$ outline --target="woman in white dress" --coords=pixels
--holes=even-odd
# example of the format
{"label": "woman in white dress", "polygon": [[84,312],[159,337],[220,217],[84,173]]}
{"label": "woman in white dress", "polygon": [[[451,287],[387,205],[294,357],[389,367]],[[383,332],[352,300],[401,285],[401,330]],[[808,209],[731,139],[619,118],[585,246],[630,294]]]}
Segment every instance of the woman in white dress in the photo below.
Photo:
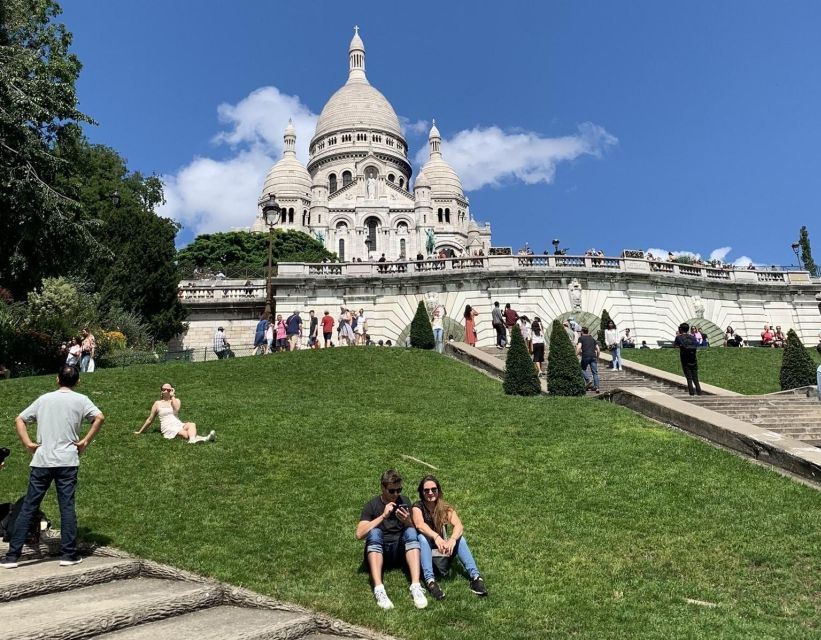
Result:
{"label": "woman in white dress", "polygon": [[197,435],[196,424],[192,422],[183,423],[178,417],[181,401],[175,397],[175,388],[168,383],[161,385],[161,399],[153,403],[150,414],[143,425],[135,434],[142,434],[153,422],[155,417],[159,416],[161,431],[165,439],[172,439],[178,437],[185,439],[191,444],[215,440],[215,434],[213,430],[205,437]]}

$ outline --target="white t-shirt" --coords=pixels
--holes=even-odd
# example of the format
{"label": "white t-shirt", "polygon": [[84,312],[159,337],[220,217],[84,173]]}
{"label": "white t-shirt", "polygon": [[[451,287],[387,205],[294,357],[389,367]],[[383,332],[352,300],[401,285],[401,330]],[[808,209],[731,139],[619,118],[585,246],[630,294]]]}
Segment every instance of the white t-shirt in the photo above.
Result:
{"label": "white t-shirt", "polygon": [[606,329],[605,332],[605,342],[607,346],[619,345],[619,335],[617,329]]}
{"label": "white t-shirt", "polygon": [[520,330],[524,339],[527,340],[529,339],[531,331],[530,326],[531,325],[523,323],[519,323]]}
{"label": "white t-shirt", "polygon": [[532,339],[532,344],[543,344],[545,343],[545,339],[544,334],[538,335],[537,335],[533,332]]}

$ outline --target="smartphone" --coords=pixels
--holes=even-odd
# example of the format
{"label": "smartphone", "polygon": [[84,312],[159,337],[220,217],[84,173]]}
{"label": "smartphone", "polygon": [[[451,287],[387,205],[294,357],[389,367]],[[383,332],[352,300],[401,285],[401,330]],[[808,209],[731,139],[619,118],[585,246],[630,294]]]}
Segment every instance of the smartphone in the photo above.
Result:
{"label": "smartphone", "polygon": [[400,509],[400,508],[403,509],[409,513],[410,513],[411,507],[410,505],[402,503],[395,503],[395,507],[394,511],[396,511]]}
{"label": "smartphone", "polygon": [[0,463],[3,463],[5,459],[9,456],[11,452],[10,449],[6,448],[0,448]]}

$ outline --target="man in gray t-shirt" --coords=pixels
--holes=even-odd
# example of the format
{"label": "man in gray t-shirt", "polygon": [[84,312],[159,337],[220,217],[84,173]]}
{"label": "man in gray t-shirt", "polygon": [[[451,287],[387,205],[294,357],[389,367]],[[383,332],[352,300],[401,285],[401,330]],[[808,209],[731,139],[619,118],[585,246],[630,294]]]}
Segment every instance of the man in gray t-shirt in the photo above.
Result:
{"label": "man in gray t-shirt", "polygon": [[[61,517],[61,567],[81,563],[76,544],[77,523],[74,503],[80,455],[95,437],[105,417],[87,396],[72,391],[79,380],[79,372],[74,366],[63,366],[58,375],[58,390],[39,397],[16,418],[17,433],[24,447],[33,454],[28,491],[12,533],[8,551],[0,561],[0,568],[16,568],[34,515],[38,511],[43,498],[51,483],[55,484]],[[35,422],[37,426],[36,443],[31,440],[26,426]],[[92,423],[84,438],[80,438],[79,430],[84,419]]]}

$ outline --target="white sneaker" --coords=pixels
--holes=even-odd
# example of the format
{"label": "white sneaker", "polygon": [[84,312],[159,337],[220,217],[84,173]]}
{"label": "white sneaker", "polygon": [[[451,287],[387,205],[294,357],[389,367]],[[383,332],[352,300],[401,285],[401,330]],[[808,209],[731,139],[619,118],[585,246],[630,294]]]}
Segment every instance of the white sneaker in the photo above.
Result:
{"label": "white sneaker", "polygon": [[66,559],[60,560],[59,565],[61,567],[71,566],[76,565],[82,563],[83,559],[81,557],[74,560]]}
{"label": "white sneaker", "polygon": [[379,607],[384,610],[389,610],[394,608],[394,605],[388,596],[383,586],[381,589],[377,587],[374,591],[374,596]]}
{"label": "white sneaker", "polygon": [[216,435],[214,430],[211,430],[207,436],[206,435],[205,441],[210,442],[211,442],[215,441]]}
{"label": "white sneaker", "polygon": [[423,590],[422,586],[418,583],[413,583],[409,588],[411,594],[416,608],[420,609],[427,608],[428,602]]}

